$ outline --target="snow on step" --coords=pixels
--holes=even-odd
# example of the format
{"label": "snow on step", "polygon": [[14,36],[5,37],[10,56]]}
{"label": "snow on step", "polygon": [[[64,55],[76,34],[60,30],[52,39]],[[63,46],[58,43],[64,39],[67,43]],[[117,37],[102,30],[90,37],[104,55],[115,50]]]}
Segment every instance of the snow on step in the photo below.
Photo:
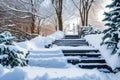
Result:
{"label": "snow on step", "polygon": [[62,68],[67,67],[67,62],[65,58],[63,57],[58,58],[52,57],[50,58],[28,58],[29,62],[29,65],[32,66],[46,67],[49,68]]}
{"label": "snow on step", "polygon": [[28,54],[28,57],[37,58],[43,58],[56,57],[62,57],[64,55],[62,54],[49,54],[47,53],[48,54],[44,53],[37,54],[39,53],[36,54],[31,52],[29,56]]}
{"label": "snow on step", "polygon": [[79,63],[106,63],[104,59],[99,57],[92,57],[94,58],[86,57],[80,57],[76,56],[70,57],[72,56],[68,57],[70,56],[66,56],[67,62],[72,64],[75,65]]}
{"label": "snow on step", "polygon": [[87,57],[75,56],[65,56],[67,60],[68,59],[73,59],[86,60],[103,60],[105,58],[101,57]]}
{"label": "snow on step", "polygon": [[107,68],[107,64],[105,63],[81,63],[77,64],[79,67],[88,69],[99,68]]}
{"label": "snow on step", "polygon": [[30,51],[30,55],[27,56],[29,57],[40,58],[40,57],[44,58],[53,57],[63,57],[63,55],[61,51],[62,50],[56,49],[51,49],[53,48],[49,49],[43,49],[45,48],[42,49],[38,51]]}
{"label": "snow on step", "polygon": [[102,68],[97,69],[101,72],[110,73],[110,70],[108,69]]}
{"label": "snow on step", "polygon": [[76,47],[68,46],[59,46],[60,49],[65,50],[98,50],[98,49],[91,46],[80,46]]}
{"label": "snow on step", "polygon": [[[105,63],[78,63],[80,64],[76,64],[81,68],[88,69],[92,69],[97,68],[99,70],[100,68],[100,71],[107,72],[112,72],[112,69]],[[104,70],[102,70],[103,68]],[[106,69],[107,70],[105,70],[105,69]]]}
{"label": "snow on step", "polygon": [[28,64],[31,66],[48,67],[53,68],[61,68],[62,67],[63,68],[67,66],[67,61],[63,54],[61,50],[56,48],[56,49],[51,48],[49,49],[41,49],[38,51],[30,51],[30,53],[27,58],[29,60]]}

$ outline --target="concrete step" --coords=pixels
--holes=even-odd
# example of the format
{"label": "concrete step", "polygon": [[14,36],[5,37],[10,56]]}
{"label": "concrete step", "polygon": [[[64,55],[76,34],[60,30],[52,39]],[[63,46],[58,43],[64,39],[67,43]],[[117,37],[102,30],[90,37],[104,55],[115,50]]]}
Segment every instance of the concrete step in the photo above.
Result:
{"label": "concrete step", "polygon": [[93,68],[102,69],[106,69],[110,71],[111,72],[113,72],[111,68],[105,63],[88,63],[90,64],[86,63],[80,63],[77,65],[81,68],[88,69],[95,69]]}
{"label": "concrete step", "polygon": [[81,45],[79,44],[85,45],[83,44],[88,45],[88,42],[67,42],[69,41],[64,42],[60,41],[62,42],[55,42],[53,43],[59,46],[60,45],[67,45],[76,44]]}
{"label": "concrete step", "polygon": [[84,53],[78,53],[80,54],[76,53],[64,53],[64,56],[75,56],[88,57],[100,57],[102,55],[100,54],[96,54]]}
{"label": "concrete step", "polygon": [[79,35],[65,35],[65,39],[79,39]]}
{"label": "concrete step", "polygon": [[59,43],[55,43],[55,45],[60,46],[74,46],[72,47],[81,46],[88,46],[88,43],[86,43],[74,44],[73,43],[69,44],[63,43],[65,44],[61,43],[63,44]]}
{"label": "concrete step", "polygon": [[87,42],[83,40],[57,40],[53,43],[56,45],[61,46],[84,46],[84,45],[88,46],[89,45],[88,42]]}
{"label": "concrete step", "polygon": [[62,41],[60,40],[65,41],[86,41],[86,39],[82,38],[78,38],[80,39],[61,39],[57,41]]}
{"label": "concrete step", "polygon": [[81,68],[91,69],[96,68],[107,68],[108,67],[106,63],[78,63],[80,64],[76,64]]}
{"label": "concrete step", "polygon": [[81,63],[105,63],[107,62],[103,59],[96,59],[92,60],[88,59],[84,59],[79,62]]}
{"label": "concrete step", "polygon": [[74,65],[81,63],[106,63],[104,59],[93,59],[95,60],[89,59],[67,59],[68,63],[70,63]]}
{"label": "concrete step", "polygon": [[57,40],[54,42],[59,43],[57,42],[67,43],[71,43],[69,42],[74,43],[83,43],[87,41],[83,39],[60,39],[62,40]]}
{"label": "concrete step", "polygon": [[63,53],[87,53],[92,52],[96,52],[96,53],[100,51],[97,49],[87,49],[81,50],[83,49],[79,50],[63,50],[62,49]]}

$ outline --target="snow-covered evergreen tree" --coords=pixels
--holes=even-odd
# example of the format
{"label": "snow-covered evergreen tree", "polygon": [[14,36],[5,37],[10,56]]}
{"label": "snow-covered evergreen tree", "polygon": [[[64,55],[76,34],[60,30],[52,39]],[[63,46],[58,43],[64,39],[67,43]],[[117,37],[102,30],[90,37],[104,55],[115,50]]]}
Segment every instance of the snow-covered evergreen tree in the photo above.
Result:
{"label": "snow-covered evergreen tree", "polygon": [[112,49],[112,54],[115,54],[117,52],[118,48],[118,46],[117,46],[119,42],[120,28],[120,0],[112,0],[112,3],[111,4],[106,6],[107,7],[111,9],[109,10],[111,11],[107,12],[104,13],[105,17],[103,21],[107,22],[106,23],[105,26],[109,27],[103,31],[104,35],[102,44],[107,44],[107,47]]}
{"label": "snow-covered evergreen tree", "polygon": [[9,33],[11,32],[6,32],[8,31],[1,33],[0,36],[0,64],[2,64],[4,66],[14,68],[12,67],[19,66],[26,66],[27,64],[27,59],[26,61],[24,53],[17,48],[13,43],[15,39],[15,37],[14,37]]}

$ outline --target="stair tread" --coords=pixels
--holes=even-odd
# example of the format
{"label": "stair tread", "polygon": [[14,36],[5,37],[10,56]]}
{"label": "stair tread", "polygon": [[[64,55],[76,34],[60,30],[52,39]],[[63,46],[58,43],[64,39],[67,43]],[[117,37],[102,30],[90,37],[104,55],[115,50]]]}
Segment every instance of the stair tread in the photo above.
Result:
{"label": "stair tread", "polygon": [[68,47],[68,49],[67,49],[63,47],[64,48],[61,48],[63,53],[84,53],[93,52],[97,52],[95,53],[99,52],[99,50],[94,48],[82,47],[84,48],[80,47],[76,48],[72,47],[74,48],[70,47],[72,48]]}
{"label": "stair tread", "polygon": [[76,65],[81,65],[84,66],[82,65],[87,66],[96,66],[107,65],[106,63],[80,63]]}
{"label": "stair tread", "polygon": [[58,39],[61,40],[80,40],[83,41],[81,40],[86,41],[84,38],[80,39],[82,38],[78,39]]}
{"label": "stair tread", "polygon": [[100,57],[102,55],[100,54],[73,54],[69,53],[68,55],[68,53],[64,53],[64,56],[80,56],[93,57]]}

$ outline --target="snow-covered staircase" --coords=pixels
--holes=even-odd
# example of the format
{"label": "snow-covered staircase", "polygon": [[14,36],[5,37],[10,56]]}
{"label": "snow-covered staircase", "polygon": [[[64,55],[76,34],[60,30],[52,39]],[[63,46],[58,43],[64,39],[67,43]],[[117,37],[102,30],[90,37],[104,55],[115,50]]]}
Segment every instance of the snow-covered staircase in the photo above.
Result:
{"label": "snow-covered staircase", "polygon": [[[112,72],[112,70],[107,64],[105,60],[98,51],[97,53],[95,52],[84,53],[78,52],[80,53],[64,53],[65,56],[66,56],[68,63],[70,63],[77,66],[81,68],[87,69],[91,69],[96,68],[100,70],[100,71],[107,72]],[[62,51],[64,52],[64,50]],[[75,58],[76,57],[78,58]]]}
{"label": "snow-covered staircase", "polygon": [[[112,72],[112,70],[107,64],[105,60],[101,55],[101,54],[98,49],[95,48],[89,45],[87,41],[84,39],[79,39],[79,36],[75,35],[76,36],[72,35],[67,35],[66,34],[65,39],[57,40],[56,39],[55,44],[61,47],[62,51],[63,51],[64,55],[67,59],[67,62],[72,64],[81,68],[87,69],[91,69],[96,68],[101,71],[106,72]],[[60,46],[62,46],[66,46],[66,48],[64,47],[64,48]],[[72,47],[67,47],[70,46]]]}

